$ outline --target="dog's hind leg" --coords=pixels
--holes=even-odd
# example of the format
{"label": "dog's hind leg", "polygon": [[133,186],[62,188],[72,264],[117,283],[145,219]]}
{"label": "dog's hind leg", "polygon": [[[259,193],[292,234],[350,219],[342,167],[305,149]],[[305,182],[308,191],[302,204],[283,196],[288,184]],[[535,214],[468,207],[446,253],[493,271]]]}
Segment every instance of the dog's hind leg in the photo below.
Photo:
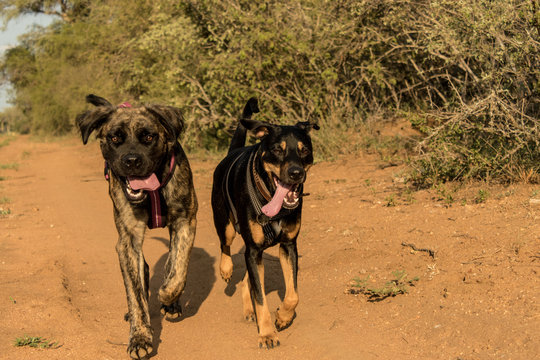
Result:
{"label": "dog's hind leg", "polygon": [[225,204],[224,195],[219,186],[215,185],[219,182],[214,181],[211,198],[213,213],[213,218],[216,231],[220,241],[221,254],[220,269],[221,276],[225,282],[229,282],[233,271],[233,261],[232,263],[230,248],[236,235],[236,232],[231,214],[228,210]]}
{"label": "dog's hind leg", "polygon": [[137,359],[143,358],[152,352],[152,332],[148,307],[148,267],[144,259],[142,248],[144,234],[146,227],[146,223],[142,222],[138,222],[128,225],[120,219],[120,216],[115,213],[115,218],[119,234],[119,238],[116,248],[118,255],[126,292],[128,305],[128,316],[130,324],[130,337],[127,351],[132,358]]}
{"label": "dog's hind leg", "polygon": [[230,246],[231,246],[235,237],[236,233],[232,220],[229,219],[228,223],[224,227],[220,227],[216,226],[221,245],[221,253],[220,270],[221,276],[225,282],[229,282],[231,278],[233,270],[233,264],[231,256]]}
{"label": "dog's hind leg", "polygon": [[279,252],[279,256],[286,287],[285,295],[281,305],[276,312],[276,319],[275,324],[278,331],[280,331],[290,326],[295,316],[295,309],[298,303],[299,299],[297,291],[297,279],[298,259],[296,242],[295,241],[291,243],[284,243],[280,244]]}
{"label": "dog's hind leg", "polygon": [[186,281],[189,259],[195,236],[196,226],[195,214],[189,219],[178,219],[169,227],[170,237],[169,254],[165,266],[165,276],[164,281],[159,290],[158,298],[162,304],[161,312],[166,315],[172,318],[178,318],[181,314],[181,307],[179,302],[179,298],[184,289]]}

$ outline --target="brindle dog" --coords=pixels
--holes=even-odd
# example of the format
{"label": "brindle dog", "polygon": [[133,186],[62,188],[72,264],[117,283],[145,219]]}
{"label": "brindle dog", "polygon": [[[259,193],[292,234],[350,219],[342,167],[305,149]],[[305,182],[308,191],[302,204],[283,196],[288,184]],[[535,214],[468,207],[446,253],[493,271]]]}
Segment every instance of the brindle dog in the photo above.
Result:
{"label": "brindle dog", "polygon": [[[212,196],[212,204],[215,227],[221,243],[221,259],[220,270],[222,278],[228,283],[232,275],[233,265],[230,252],[230,247],[236,234],[240,232],[245,244],[245,261],[247,269],[242,292],[244,315],[247,320],[256,320],[258,327],[259,347],[272,348],[280,344],[275,330],[286,329],[292,322],[295,316],[295,309],[298,303],[297,284],[298,257],[297,252],[297,238],[300,230],[303,189],[306,173],[313,163],[312,144],[309,133],[312,128],[319,130],[318,125],[307,122],[300,122],[293,126],[279,126],[251,119],[252,114],[258,112],[257,100],[252,98],[247,103],[230,145],[229,153],[215,169]],[[279,243],[279,257],[285,281],[286,291],[283,301],[276,313],[275,327],[272,323],[267,304],[264,287],[264,266],[262,260],[263,251]],[[245,147],[246,133],[248,129],[262,140],[252,146]]]}
{"label": "brindle dog", "polygon": [[[149,269],[143,254],[143,238],[152,213],[150,206],[155,204],[150,195],[154,194],[158,199],[157,204],[166,203],[166,212],[158,226],[168,225],[170,236],[169,254],[165,266],[165,278],[158,295],[162,314],[175,318],[181,315],[180,296],[184,289],[189,258],[195,237],[197,204],[190,167],[185,154],[177,139],[183,127],[183,120],[179,110],[171,106],[149,105],[134,107],[126,103],[116,106],[99,96],[87,95],[86,100],[97,107],[79,115],[75,121],[81,132],[83,143],[86,144],[91,133],[95,130],[106,165],[106,175],[109,181],[109,194],[114,206],[114,218],[119,237],[116,247],[127,296],[128,310],[126,318],[130,323],[130,336],[127,351],[132,358],[142,359],[152,352],[152,331],[148,306]],[[148,188],[157,186],[158,190],[152,191]]]}

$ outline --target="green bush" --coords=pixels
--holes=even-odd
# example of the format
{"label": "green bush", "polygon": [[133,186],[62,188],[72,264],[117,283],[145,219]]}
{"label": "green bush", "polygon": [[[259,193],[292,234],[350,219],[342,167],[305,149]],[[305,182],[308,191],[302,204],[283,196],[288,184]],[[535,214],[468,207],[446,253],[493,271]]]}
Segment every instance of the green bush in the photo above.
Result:
{"label": "green bush", "polygon": [[[225,148],[247,98],[257,96],[262,104],[259,119],[286,124],[307,120],[319,123],[321,131],[313,133],[318,155],[326,158],[366,148],[361,139],[373,139],[374,133],[365,119],[406,118],[426,136],[416,146],[418,156],[411,161],[415,181],[424,185],[454,179],[477,178],[507,180],[536,178],[539,163],[537,122],[540,110],[539,30],[540,14],[537,0],[508,1],[498,0],[400,0],[346,0],[331,2],[324,0],[295,0],[256,2],[244,0],[129,1],[128,0],[95,2],[75,1],[54,26],[30,33],[19,46],[8,51],[0,63],[2,74],[15,88],[14,104],[28,120],[31,131],[60,134],[72,131],[74,116],[84,108],[84,94],[95,93],[117,102],[129,101],[166,103],[180,107],[186,116],[186,131],[182,141],[188,149],[220,150]],[[32,2],[13,0],[16,4]]]}

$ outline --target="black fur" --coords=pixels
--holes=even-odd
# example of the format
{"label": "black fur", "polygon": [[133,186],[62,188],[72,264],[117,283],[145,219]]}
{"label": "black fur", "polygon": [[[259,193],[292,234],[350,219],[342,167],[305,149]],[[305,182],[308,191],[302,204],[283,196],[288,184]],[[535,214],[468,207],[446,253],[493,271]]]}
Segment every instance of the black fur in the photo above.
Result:
{"label": "black fur", "polygon": [[[269,247],[279,244],[281,261],[287,289],[285,298],[276,313],[276,326],[278,330],[288,327],[294,318],[297,301],[297,272],[298,268],[297,239],[300,227],[302,203],[302,191],[307,172],[313,162],[312,143],[308,132],[313,128],[318,130],[318,125],[307,122],[298,123],[294,126],[279,126],[251,119],[251,116],[259,111],[256,99],[252,98],[247,102],[230,145],[228,154],[217,167],[214,173],[212,196],[212,204],[215,228],[220,239],[222,253],[220,269],[224,280],[229,281],[232,271],[232,261],[230,255],[230,246],[238,230],[246,246],[245,259],[249,281],[245,282],[245,291],[249,291],[253,303],[244,302],[244,315],[248,318],[256,317],[259,331],[259,346],[269,348],[277,346],[279,342],[267,308],[261,271],[263,251]],[[275,179],[294,187],[298,194],[294,202],[273,218],[266,217],[256,210],[248,190],[248,182],[253,180],[257,176],[272,195],[276,191]],[[248,130],[262,140],[253,146],[245,146],[246,134]],[[272,228],[271,236],[265,236],[263,226],[268,220]],[[256,195],[261,204],[265,204],[269,201],[257,190]],[[236,219],[232,211],[237,213]]]}

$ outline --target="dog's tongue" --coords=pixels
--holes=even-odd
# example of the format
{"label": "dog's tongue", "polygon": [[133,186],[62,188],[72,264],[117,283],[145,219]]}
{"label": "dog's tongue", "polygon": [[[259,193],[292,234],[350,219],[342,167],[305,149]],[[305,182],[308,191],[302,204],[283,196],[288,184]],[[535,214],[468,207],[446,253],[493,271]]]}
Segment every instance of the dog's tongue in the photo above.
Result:
{"label": "dog's tongue", "polygon": [[159,181],[157,177],[153,172],[151,175],[145,178],[143,177],[128,177],[129,184],[132,189],[135,190],[140,190],[140,189],[144,190],[153,191],[158,189],[160,185]]}
{"label": "dog's tongue", "polygon": [[262,207],[262,212],[269,217],[272,217],[279,213],[282,206],[283,201],[288,192],[291,190],[291,186],[278,182],[276,191],[271,201]]}

